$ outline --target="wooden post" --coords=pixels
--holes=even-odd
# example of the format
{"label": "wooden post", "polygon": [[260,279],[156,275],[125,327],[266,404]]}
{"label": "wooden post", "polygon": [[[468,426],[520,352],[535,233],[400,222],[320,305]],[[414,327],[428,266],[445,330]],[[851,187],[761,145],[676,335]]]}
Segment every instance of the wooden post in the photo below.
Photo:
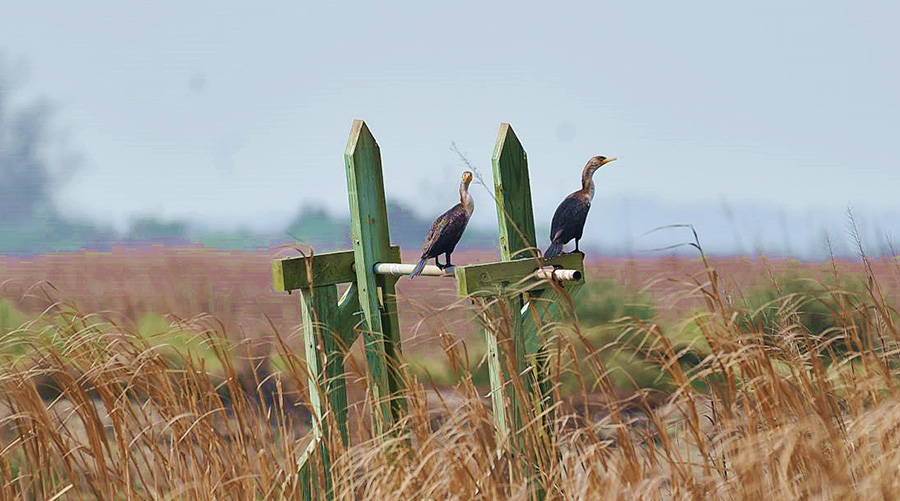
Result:
{"label": "wooden post", "polygon": [[[304,257],[293,257],[273,261],[273,282],[275,291],[300,291],[301,309],[308,370],[311,402],[314,424],[326,422],[324,412],[333,411],[344,444],[349,446],[349,437],[346,424],[347,408],[346,385],[344,375],[344,355],[356,338],[354,315],[360,311],[353,267],[354,257],[353,251],[339,251]],[[336,284],[352,282],[342,298],[338,302]],[[399,255],[399,248],[393,247],[391,251],[392,255]]]}
{"label": "wooden post", "polygon": [[[336,341],[338,325],[338,311],[337,288],[334,284],[305,289],[300,290],[306,359],[309,375],[309,389],[313,426],[313,440],[319,444],[319,458],[324,467],[324,489],[328,498],[332,497],[332,483],[330,467],[329,441],[330,435],[325,419],[328,406],[326,394],[342,414],[346,415],[346,393],[343,374],[343,358]],[[316,493],[319,482],[317,478],[310,476],[310,488]],[[346,437],[346,426],[340,432]],[[335,403],[335,397],[342,401]]]}
{"label": "wooden post", "polygon": [[[513,259],[540,256],[536,242],[531,193],[527,162],[527,154],[509,124],[503,123],[501,127],[492,159],[501,235],[501,254],[504,261]],[[547,313],[546,309],[560,300],[552,286],[529,292],[530,299],[527,310],[521,312],[524,317],[523,330],[517,332],[525,346],[525,354],[536,365],[534,373],[542,393],[540,401],[547,405],[552,405],[546,362],[549,358],[547,347],[534,320],[539,320]],[[572,263],[563,267],[580,270],[583,276],[583,255],[563,255],[565,262]],[[578,290],[583,283],[583,279],[567,283],[564,287],[571,292]],[[546,264],[556,264],[564,259],[558,259]],[[553,314],[558,314],[558,308],[552,306]],[[518,306],[524,306],[522,296]]]}
{"label": "wooden post", "polygon": [[[358,335],[357,320],[360,309],[353,251],[340,251],[305,257],[293,257],[273,261],[273,288],[278,291],[299,291],[308,371],[313,429],[313,441],[297,463],[301,494],[307,499],[331,498],[333,493],[331,470],[332,460],[328,448],[333,441],[329,433],[329,411],[332,415],[344,446],[349,446],[349,435],[347,425],[347,398],[344,371],[344,356]],[[392,246],[389,252],[389,262],[399,261],[400,247]],[[336,285],[349,282],[350,286],[338,302]]]}
{"label": "wooden post", "polygon": [[526,153],[509,123],[502,123],[500,129],[492,158],[492,162],[500,232],[500,240],[501,260],[506,261],[527,257],[537,257],[534,219]]}
{"label": "wooden post", "polygon": [[[490,365],[495,425],[501,437],[510,441],[511,448],[521,459],[526,450],[521,434],[526,410],[522,397],[531,393],[531,377],[523,373],[526,363],[521,314],[522,296],[514,287],[508,287],[516,281],[514,276],[510,276],[510,282],[500,282],[495,306],[487,310],[486,314],[494,317],[492,322],[485,323]],[[499,241],[502,261],[506,262],[535,256],[535,233],[526,153],[509,124],[503,123],[500,128],[492,160],[500,235]],[[519,468],[513,468],[509,473],[515,476]]]}
{"label": "wooden post", "polygon": [[[501,263],[461,267],[456,270],[459,295],[481,296],[492,293],[497,297],[494,308],[483,308],[488,350],[495,424],[500,435],[508,438],[513,451],[524,461],[522,473],[530,478],[534,475],[533,467],[546,460],[545,453],[535,448],[548,444],[549,418],[543,411],[553,405],[552,385],[547,379],[549,372],[549,352],[540,332],[541,318],[554,308],[541,299],[558,299],[553,288],[574,290],[583,283],[583,256],[568,254],[544,263],[537,246],[526,152],[509,124],[501,124],[492,160],[500,235]],[[573,279],[564,285],[547,283],[546,277],[536,276],[535,271],[545,265],[559,266],[572,271],[566,275]],[[522,426],[538,416],[545,416],[537,421],[543,423],[528,437],[524,437]],[[510,320],[503,324],[496,318],[489,318],[500,314]],[[532,495],[540,497],[543,491],[536,485]],[[544,437],[544,440],[526,440],[535,437]]]}
{"label": "wooden post", "polygon": [[[524,259],[456,267],[457,295],[461,298],[472,298],[481,307],[480,320],[484,326],[488,352],[488,365],[492,389],[493,419],[499,435],[515,441],[514,435],[521,426],[520,403],[512,386],[513,368],[525,368],[532,362],[536,368],[521,380],[522,388],[530,391],[535,380],[542,385],[541,400],[546,406],[552,405],[551,387],[545,379],[547,355],[540,330],[543,319],[558,313],[556,289],[563,288],[573,294],[584,282],[584,269],[583,256],[579,254],[564,254],[541,264],[579,272],[580,279],[553,284],[536,272],[542,267],[536,259]],[[532,299],[522,314],[522,294],[526,294]],[[500,316],[509,316],[516,321],[511,324],[500,323]],[[539,414],[540,408],[533,411]]]}
{"label": "wooden post", "polygon": [[390,239],[383,183],[380,150],[377,143],[363,120],[355,120],[344,156],[346,167],[351,218],[351,236],[356,266],[356,280],[359,296],[359,303],[364,315],[366,327],[364,331],[365,349],[372,382],[371,386],[378,432],[383,434],[396,420],[402,407],[401,382],[399,371],[400,330],[396,307],[395,283],[398,277],[388,276],[375,276],[374,265],[380,262],[390,262]]}

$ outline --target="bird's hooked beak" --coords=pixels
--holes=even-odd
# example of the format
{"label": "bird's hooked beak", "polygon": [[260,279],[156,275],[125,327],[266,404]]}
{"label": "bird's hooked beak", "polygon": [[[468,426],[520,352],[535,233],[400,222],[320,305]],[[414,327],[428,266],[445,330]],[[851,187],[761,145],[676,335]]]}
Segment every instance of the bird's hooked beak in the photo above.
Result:
{"label": "bird's hooked beak", "polygon": [[599,166],[598,167],[598,168],[606,164],[614,161],[618,159],[614,157],[610,157],[612,158],[607,158],[601,161]]}

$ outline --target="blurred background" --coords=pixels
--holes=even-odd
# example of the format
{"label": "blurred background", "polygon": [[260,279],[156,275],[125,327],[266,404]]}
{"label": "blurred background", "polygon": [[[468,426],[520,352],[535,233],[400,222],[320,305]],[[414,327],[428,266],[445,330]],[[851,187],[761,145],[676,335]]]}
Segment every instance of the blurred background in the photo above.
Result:
{"label": "blurred background", "polygon": [[[254,250],[297,240],[324,250],[349,247],[349,226],[343,152],[353,118],[365,119],[381,145],[393,240],[407,249],[418,249],[433,218],[457,202],[457,181],[465,165],[451,147],[454,143],[491,186],[490,158],[500,122],[510,122],[528,152],[536,219],[542,248],[556,204],[579,186],[581,168],[593,154],[620,158],[596,174],[597,192],[583,244],[596,255],[641,257],[690,252],[688,248],[668,248],[691,240],[686,229],[651,230],[670,224],[694,224],[706,252],[721,255],[766,255],[814,260],[856,254],[848,232],[851,210],[868,253],[892,256],[892,235],[900,234],[897,147],[900,119],[900,3],[883,1],[788,1],[737,5],[711,1],[557,3],[541,9],[518,2],[459,2],[410,6],[388,1],[370,5],[161,0],[153,3],[30,1],[4,4],[0,18],[0,254],[25,255],[157,243]],[[460,248],[491,249],[496,245],[496,211],[485,187],[473,186],[477,211]]]}

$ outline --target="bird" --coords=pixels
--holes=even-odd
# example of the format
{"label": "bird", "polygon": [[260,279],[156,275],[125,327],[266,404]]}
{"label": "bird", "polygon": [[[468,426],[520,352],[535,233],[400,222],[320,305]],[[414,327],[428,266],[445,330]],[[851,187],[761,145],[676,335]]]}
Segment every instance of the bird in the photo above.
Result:
{"label": "bird", "polygon": [[582,175],[582,189],[572,193],[563,200],[555,211],[551,225],[550,236],[551,244],[544,253],[544,259],[550,259],[562,254],[563,246],[574,238],[575,242],[575,252],[581,252],[578,248],[578,243],[582,236],[586,219],[594,193],[593,173],[607,163],[617,160],[614,158],[607,158],[603,156],[595,156],[588,161],[584,168]]}
{"label": "bird", "polygon": [[[426,237],[422,251],[421,259],[411,273],[409,278],[414,278],[421,273],[428,259],[434,258],[436,265],[443,270],[451,266],[451,255],[460,239],[469,221],[474,210],[474,202],[468,190],[469,185],[474,177],[471,171],[465,171],[462,175],[459,191],[460,195],[460,203],[451,208],[436,219]],[[444,254],[447,262],[443,265],[437,260],[440,254]]]}

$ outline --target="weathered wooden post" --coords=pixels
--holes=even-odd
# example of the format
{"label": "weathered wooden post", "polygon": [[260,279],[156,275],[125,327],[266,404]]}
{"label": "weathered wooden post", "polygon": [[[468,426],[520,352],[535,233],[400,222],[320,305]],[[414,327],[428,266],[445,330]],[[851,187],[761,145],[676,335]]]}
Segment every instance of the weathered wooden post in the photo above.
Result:
{"label": "weathered wooden post", "polygon": [[[509,124],[501,125],[492,159],[498,215],[500,226],[500,244],[501,256],[504,261],[519,259],[537,259],[541,254],[537,247],[527,158],[527,154]],[[522,348],[528,357],[534,357],[544,407],[552,405],[551,387],[548,382],[548,359],[547,340],[541,338],[540,328],[544,317],[558,318],[561,312],[559,292],[564,290],[569,294],[573,294],[581,288],[584,282],[579,280],[556,281],[557,287],[549,287],[549,282],[542,287],[533,288],[520,295],[515,305],[522,308],[521,328]],[[563,255],[550,263],[583,273],[583,255]]]}
{"label": "weathered wooden post", "polygon": [[[319,497],[324,487],[326,497],[333,497],[330,471],[328,413],[332,413],[344,446],[348,445],[346,384],[344,377],[344,356],[362,330],[369,369],[377,432],[383,433],[395,423],[402,409],[401,380],[397,371],[400,339],[394,287],[397,277],[374,275],[375,264],[382,262],[395,263],[400,262],[400,248],[390,244],[379,147],[364,122],[355,120],[344,156],[347,174],[353,250],[277,260],[273,262],[274,289],[280,291],[299,291],[313,421],[313,440],[298,463],[304,497]],[[324,485],[311,475],[311,465],[316,452],[323,471]],[[337,301],[337,284],[351,283],[343,297]]]}
{"label": "weathered wooden post", "polygon": [[[543,317],[558,314],[559,300],[555,291],[565,289],[573,294],[583,283],[583,254],[565,254],[544,263],[537,248],[526,152],[508,124],[504,123],[500,128],[492,160],[500,235],[501,262],[460,267],[455,269],[459,297],[473,297],[481,305],[487,343],[495,426],[500,436],[510,441],[511,448],[523,459],[530,456],[540,461],[540,450],[527,454],[523,426],[534,419],[543,424],[537,428],[538,433],[547,433],[550,415],[548,411],[553,405],[552,386],[547,379],[549,354],[547,340],[542,339],[541,326]],[[550,276],[545,266],[564,269],[566,273]]]}
{"label": "weathered wooden post", "polygon": [[398,370],[400,346],[400,331],[396,303],[395,284],[399,277],[375,274],[375,265],[382,262],[400,262],[399,256],[392,256],[382,172],[380,149],[363,120],[355,120],[344,156],[347,173],[349,199],[351,212],[351,236],[355,259],[356,282],[359,289],[359,303],[365,318],[366,329],[364,330],[365,350],[372,382],[371,386],[379,435],[394,423],[402,407],[400,389],[402,383]]}

